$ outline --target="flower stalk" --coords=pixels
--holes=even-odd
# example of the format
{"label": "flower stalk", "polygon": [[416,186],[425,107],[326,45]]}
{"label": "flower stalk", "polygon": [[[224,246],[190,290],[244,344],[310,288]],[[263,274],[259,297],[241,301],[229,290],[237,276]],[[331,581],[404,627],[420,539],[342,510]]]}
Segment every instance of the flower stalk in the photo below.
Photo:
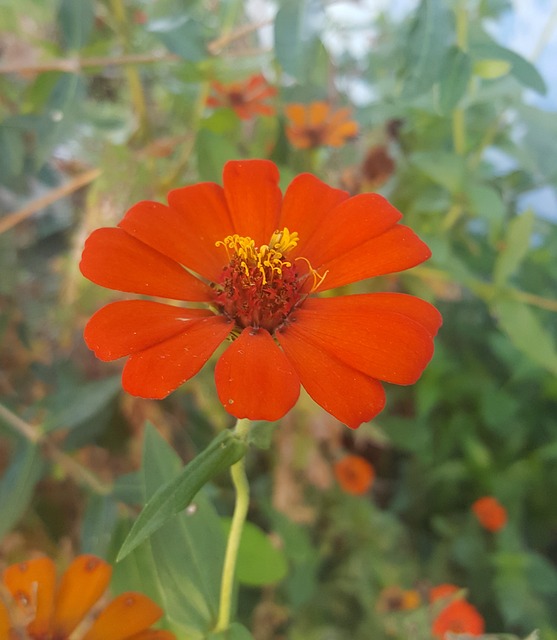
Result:
{"label": "flower stalk", "polygon": [[[218,617],[214,632],[225,631],[230,625],[234,585],[235,570],[242,531],[247,516],[249,504],[249,485],[245,470],[245,457],[243,457],[231,467],[231,474],[236,496],[235,506],[228,538],[223,567],[220,596]],[[242,437],[247,437],[252,422],[246,419],[239,419],[236,424],[235,433]]]}

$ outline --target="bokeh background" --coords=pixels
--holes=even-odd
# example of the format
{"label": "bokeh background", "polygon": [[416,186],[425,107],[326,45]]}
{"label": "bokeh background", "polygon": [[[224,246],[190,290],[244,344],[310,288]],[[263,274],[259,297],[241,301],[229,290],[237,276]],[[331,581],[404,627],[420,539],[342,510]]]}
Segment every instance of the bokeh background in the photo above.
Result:
{"label": "bokeh background", "polygon": [[[431,261],[415,269],[351,286],[350,291],[407,291],[433,302],[445,316],[433,361],[414,388],[388,388],[388,407],[374,420],[352,433],[303,397],[289,416],[261,436],[268,448],[251,452],[248,464],[253,493],[251,554],[240,561],[239,617],[257,640],[280,638],[327,640],[432,637],[428,590],[443,582],[459,585],[484,617],[487,631],[525,636],[539,628],[545,640],[557,639],[557,196],[557,39],[557,5],[549,0],[422,0],[418,2],[179,0],[2,0],[0,10],[0,555],[5,565],[40,550],[61,559],[86,550],[112,560],[141,503],[139,480],[146,423],[151,444],[161,437],[188,461],[230,422],[215,397],[211,366],[163,402],[133,398],[120,390],[121,363],[100,363],[84,346],[81,330],[92,312],[120,295],[87,283],[77,270],[84,239],[97,226],[114,226],[132,204],[142,199],[163,200],[170,189],[201,181],[218,181],[228,159],[265,157],[279,164],[284,186],[300,171],[311,171],[330,184],[352,192],[378,191],[390,199],[434,252]],[[359,132],[331,147],[322,136],[311,149],[299,148],[289,134],[288,105],[321,102],[347,109]],[[268,112],[239,117],[225,88],[262,74],[274,93],[266,98]],[[334,464],[350,453],[373,464],[374,482],[354,496],[340,481]],[[492,532],[481,525],[470,506],[480,497],[495,496],[508,516],[504,527]],[[228,478],[221,477],[207,492],[217,514],[229,514],[232,496]],[[145,585],[145,573],[116,565],[116,590]],[[241,87],[236,100],[250,100]]]}

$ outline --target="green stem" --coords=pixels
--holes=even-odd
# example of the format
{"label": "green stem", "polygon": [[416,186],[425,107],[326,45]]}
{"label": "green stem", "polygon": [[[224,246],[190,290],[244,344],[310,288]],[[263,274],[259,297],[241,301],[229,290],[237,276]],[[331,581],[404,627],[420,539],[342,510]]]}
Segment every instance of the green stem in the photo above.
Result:
{"label": "green stem", "polygon": [[[236,563],[241,536],[249,505],[249,485],[245,470],[245,458],[242,458],[231,467],[231,475],[236,495],[236,501],[228,538],[222,575],[218,619],[214,631],[219,632],[224,631],[229,628],[231,615]],[[249,431],[251,423],[245,419],[240,419],[235,426],[235,433],[245,437]]]}

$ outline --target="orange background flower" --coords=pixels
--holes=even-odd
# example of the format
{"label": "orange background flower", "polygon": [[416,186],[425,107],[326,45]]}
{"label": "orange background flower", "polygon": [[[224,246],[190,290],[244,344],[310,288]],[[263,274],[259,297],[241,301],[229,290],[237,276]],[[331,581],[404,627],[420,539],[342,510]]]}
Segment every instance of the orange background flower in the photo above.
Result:
{"label": "orange background flower", "polygon": [[347,493],[354,495],[361,495],[366,493],[372,485],[375,477],[375,471],[372,465],[367,460],[360,456],[356,455],[347,455],[336,462],[334,466],[334,473],[341,488]]}
{"label": "orange background flower", "polygon": [[472,505],[472,510],[481,525],[489,531],[496,532],[503,528],[507,521],[507,510],[501,505],[497,499],[491,496],[485,496],[475,501]]}
{"label": "orange background flower", "polygon": [[276,88],[268,84],[262,73],[251,77],[244,81],[225,84],[215,81],[212,85],[212,92],[207,101],[207,105],[214,108],[221,107],[228,107],[234,110],[239,118],[246,120],[258,115],[274,115],[276,109],[266,101],[277,94]]}
{"label": "orange background flower", "polygon": [[[88,616],[108,587],[112,572],[111,566],[100,558],[90,555],[80,555],[72,562],[57,584],[55,564],[49,557],[41,557],[7,567],[3,575],[3,583],[13,599],[6,608],[0,603],[0,637],[7,640],[11,634],[24,628],[30,640],[65,640],[76,637],[73,632]],[[141,638],[141,640],[176,640],[172,632],[155,630],[150,628],[163,614],[159,606],[143,594],[132,592],[122,594],[109,603],[89,625],[85,624],[84,632],[79,635],[80,640],[124,640]]]}
{"label": "orange background flower", "polygon": [[335,110],[325,102],[315,102],[307,105],[295,103],[285,106],[285,113],[289,121],[286,128],[287,137],[293,146],[302,149],[314,148],[322,146],[340,147],[358,134],[358,124],[350,119],[351,115],[350,109],[346,108]]}
{"label": "orange background flower", "polygon": [[123,386],[132,395],[161,399],[196,374],[225,339],[234,338],[215,365],[215,384],[224,409],[239,419],[278,420],[295,405],[302,384],[311,397],[327,411],[353,429],[377,414],[385,404],[385,393],[380,381],[406,385],[416,382],[433,354],[433,340],[442,320],[434,306],[416,297],[400,293],[379,293],[320,298],[315,294],[367,278],[410,268],[429,258],[430,250],[409,228],[399,224],[401,214],[378,193],[350,197],[346,192],[330,187],[308,173],[295,178],[283,196],[278,186],[279,174],[274,164],[264,159],[228,162],[223,171],[223,185],[204,183],[174,190],[168,196],[169,205],[143,201],[132,207],[116,228],[99,228],[87,239],[80,267],[83,274],[95,283],[112,289],[181,301],[206,303],[206,310],[139,299],[111,303],[93,315],[84,332],[87,345],[104,361],[128,356],[123,373]]}
{"label": "orange background flower", "polygon": [[440,639],[444,639],[447,633],[459,633],[472,635],[474,636],[483,634],[485,627],[484,619],[475,607],[463,599],[458,599],[445,607],[433,622],[432,629],[433,635]]}

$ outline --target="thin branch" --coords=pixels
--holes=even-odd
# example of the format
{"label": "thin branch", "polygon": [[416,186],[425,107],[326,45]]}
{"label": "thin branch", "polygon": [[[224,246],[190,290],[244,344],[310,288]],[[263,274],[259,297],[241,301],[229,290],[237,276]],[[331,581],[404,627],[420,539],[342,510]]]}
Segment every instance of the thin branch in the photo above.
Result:
{"label": "thin branch", "polygon": [[50,71],[58,71],[70,73],[77,73],[84,69],[94,67],[102,67],[119,66],[165,62],[178,62],[182,60],[178,55],[155,52],[146,54],[129,54],[116,57],[62,58],[64,59],[56,58],[51,60],[34,63],[21,63],[15,62],[0,64],[0,74],[19,73],[33,72],[38,73]]}
{"label": "thin branch", "polygon": [[15,432],[23,437],[31,443],[41,446],[46,455],[63,469],[67,475],[73,478],[79,483],[88,487],[96,493],[102,495],[109,494],[112,490],[110,486],[103,483],[96,475],[76,461],[76,460],[58,448],[47,435],[32,425],[26,422],[2,404],[0,404],[0,419]]}
{"label": "thin branch", "polygon": [[263,27],[273,23],[272,19],[267,20],[256,23],[252,23],[245,25],[230,33],[224,35],[210,42],[207,47],[208,51],[213,55],[217,55],[221,50],[233,42],[242,38]]}
{"label": "thin branch", "polygon": [[63,185],[50,191],[44,195],[31,201],[21,209],[10,213],[0,218],[0,235],[42,209],[60,199],[74,192],[98,178],[101,173],[100,169],[93,169],[82,173]]}

